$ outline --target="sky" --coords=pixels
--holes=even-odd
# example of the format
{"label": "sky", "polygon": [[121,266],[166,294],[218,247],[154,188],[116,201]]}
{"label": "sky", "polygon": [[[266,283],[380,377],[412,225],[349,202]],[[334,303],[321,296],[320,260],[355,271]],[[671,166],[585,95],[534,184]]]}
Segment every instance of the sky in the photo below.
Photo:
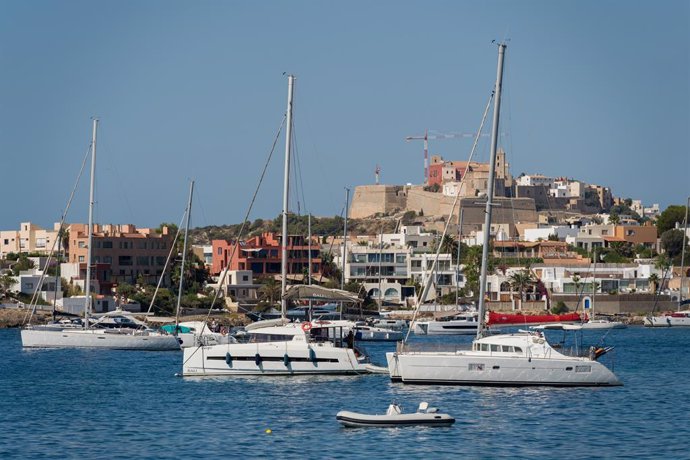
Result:
{"label": "sky", "polygon": [[[18,229],[20,222],[30,221],[46,227],[60,220],[91,140],[91,117],[99,117],[95,220],[102,223],[133,223],[142,228],[182,220],[191,180],[195,180],[192,227],[238,223],[245,217],[287,106],[287,72],[296,76],[294,103],[295,151],[290,208],[323,217],[342,214],[346,188],[373,183],[377,164],[385,185],[423,182],[423,143],[404,139],[429,129],[439,133],[476,132],[496,76],[497,40],[507,42],[500,141],[514,176],[524,173],[568,177],[612,188],[614,196],[642,200],[645,205],[683,204],[690,193],[690,1],[460,1],[186,1],[0,0],[0,180],[4,193],[0,213],[0,230]],[[284,141],[281,134],[248,219],[275,218],[282,209]],[[430,152],[451,160],[467,160],[472,139],[431,140]],[[88,177],[86,173],[81,179],[67,222],[87,221]],[[476,159],[488,162],[488,140],[482,138]]]}

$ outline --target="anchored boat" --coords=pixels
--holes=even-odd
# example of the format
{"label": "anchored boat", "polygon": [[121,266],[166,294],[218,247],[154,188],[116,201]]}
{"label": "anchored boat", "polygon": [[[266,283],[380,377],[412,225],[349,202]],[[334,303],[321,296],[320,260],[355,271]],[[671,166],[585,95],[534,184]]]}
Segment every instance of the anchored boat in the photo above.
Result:
{"label": "anchored boat", "polygon": [[402,408],[395,403],[390,405],[386,413],[382,415],[377,415],[365,414],[348,411],[341,411],[337,413],[336,419],[346,427],[380,427],[421,426],[445,427],[450,426],[455,423],[455,419],[448,414],[438,413],[438,409],[434,408],[429,408],[427,402],[421,402],[416,413],[402,413]]}

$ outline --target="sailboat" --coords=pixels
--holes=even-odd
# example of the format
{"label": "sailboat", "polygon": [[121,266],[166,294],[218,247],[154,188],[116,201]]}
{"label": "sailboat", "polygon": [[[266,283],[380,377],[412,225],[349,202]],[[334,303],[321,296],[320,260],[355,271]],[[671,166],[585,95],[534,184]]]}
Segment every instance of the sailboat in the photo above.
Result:
{"label": "sailboat", "polygon": [[[93,124],[91,150],[91,169],[89,203],[88,232],[88,243],[86,267],[85,292],[85,305],[83,322],[79,325],[72,323],[63,327],[58,323],[45,326],[35,326],[29,325],[21,330],[22,346],[28,348],[94,348],[117,349],[146,350],[179,350],[180,346],[176,337],[151,331],[146,328],[114,327],[103,327],[103,319],[95,319],[91,317],[92,296],[91,291],[91,279],[93,232],[93,215],[96,151],[96,144],[98,119],[94,119]],[[103,315],[107,318],[121,317],[126,313],[120,310]]]}
{"label": "sailboat", "polygon": [[[286,124],[285,162],[283,195],[281,257],[281,317],[273,320],[258,321],[246,327],[248,342],[216,345],[205,345],[200,343],[195,346],[183,349],[183,376],[289,375],[304,374],[360,374],[372,372],[373,367],[368,364],[366,356],[356,350],[352,331],[347,331],[347,322],[311,320],[300,323],[287,321],[287,303],[290,294],[287,289],[287,247],[289,243],[287,229],[292,122],[293,91],[295,76],[288,75],[288,99]],[[352,301],[352,297],[349,293],[310,286],[300,286],[302,290],[321,291],[317,298],[325,302]],[[300,289],[291,289],[294,293]]]}
{"label": "sailboat", "polygon": [[596,273],[597,253],[595,249],[593,256],[594,260],[594,266],[592,285],[592,289],[590,301],[590,314],[584,316],[588,318],[588,320],[582,323],[582,329],[620,329],[627,328],[626,324],[620,321],[614,321],[608,318],[600,318],[594,319],[594,301],[597,289],[597,284],[595,280],[594,275]]}
{"label": "sailboat", "polygon": [[398,345],[397,350],[386,354],[391,380],[409,384],[441,384],[507,386],[614,386],[622,384],[614,373],[596,359],[610,349],[592,349],[587,356],[572,356],[562,353],[551,346],[540,331],[521,331],[511,334],[486,335],[485,330],[485,297],[487,282],[489,241],[494,185],[503,65],[506,44],[498,43],[498,61],[491,141],[491,153],[485,216],[479,300],[479,326],[476,337],[469,350],[421,351],[416,347],[412,349],[402,342]]}
{"label": "sailboat", "polygon": [[690,309],[686,310],[681,310],[682,305],[690,305],[690,300],[683,300],[683,289],[685,277],[685,264],[684,266],[687,231],[688,227],[688,212],[690,208],[690,197],[688,197],[684,221],[683,241],[682,248],[680,273],[681,271],[678,304],[678,308],[676,312],[667,313],[659,316],[652,316],[651,314],[644,319],[644,326],[651,327],[676,327],[681,326],[686,327],[690,327]]}

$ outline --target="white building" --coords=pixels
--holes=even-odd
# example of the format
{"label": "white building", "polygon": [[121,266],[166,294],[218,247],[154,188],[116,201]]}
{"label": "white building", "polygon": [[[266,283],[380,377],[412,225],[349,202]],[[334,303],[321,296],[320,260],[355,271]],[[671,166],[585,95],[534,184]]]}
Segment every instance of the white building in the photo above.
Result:
{"label": "white building", "polygon": [[524,186],[545,186],[551,188],[555,180],[556,179],[537,174],[532,175],[525,175],[518,177],[516,181],[517,185]]}
{"label": "white building", "polygon": [[578,235],[579,231],[578,227],[564,226],[550,226],[531,229],[524,229],[523,241],[535,242],[541,240],[547,240],[552,235],[557,235],[558,239],[562,241],[566,240],[567,237],[574,237]]}

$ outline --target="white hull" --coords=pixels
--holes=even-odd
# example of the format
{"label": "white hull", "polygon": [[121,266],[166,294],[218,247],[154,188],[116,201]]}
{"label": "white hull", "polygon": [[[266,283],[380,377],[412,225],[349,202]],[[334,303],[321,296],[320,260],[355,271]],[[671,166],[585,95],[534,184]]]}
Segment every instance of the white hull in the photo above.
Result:
{"label": "white hull", "polygon": [[618,329],[622,329],[627,327],[627,325],[623,323],[618,321],[598,320],[594,320],[583,323],[581,326],[582,329],[593,330]]}
{"label": "white hull", "polygon": [[22,346],[28,348],[92,348],[138,350],[163,351],[180,349],[179,343],[173,335],[156,335],[123,333],[106,329],[68,329],[64,330],[46,329],[21,329]]}
{"label": "white hull", "polygon": [[283,375],[310,374],[354,374],[369,373],[365,364],[359,362],[352,349],[335,347],[330,342],[320,343],[309,343],[298,341],[289,341],[285,342],[273,342],[219,345],[188,348],[184,348],[183,376]]}
{"label": "white hull", "polygon": [[674,316],[662,315],[662,316],[647,318],[644,319],[644,325],[648,327],[690,327],[690,316]]}
{"label": "white hull", "polygon": [[478,325],[477,321],[454,320],[448,321],[418,321],[414,323],[413,332],[418,335],[476,335]]}
{"label": "white hull", "polygon": [[616,386],[621,384],[614,374],[600,363],[586,358],[570,358],[556,359],[513,357],[484,356],[469,352],[427,353],[408,353],[402,354],[390,353],[386,355],[392,380],[410,384],[442,384],[492,386]]}
{"label": "white hull", "polygon": [[377,328],[373,330],[359,329],[355,329],[356,333],[356,340],[367,341],[382,341],[395,342],[399,341],[403,339],[403,335],[402,331],[386,330]]}

